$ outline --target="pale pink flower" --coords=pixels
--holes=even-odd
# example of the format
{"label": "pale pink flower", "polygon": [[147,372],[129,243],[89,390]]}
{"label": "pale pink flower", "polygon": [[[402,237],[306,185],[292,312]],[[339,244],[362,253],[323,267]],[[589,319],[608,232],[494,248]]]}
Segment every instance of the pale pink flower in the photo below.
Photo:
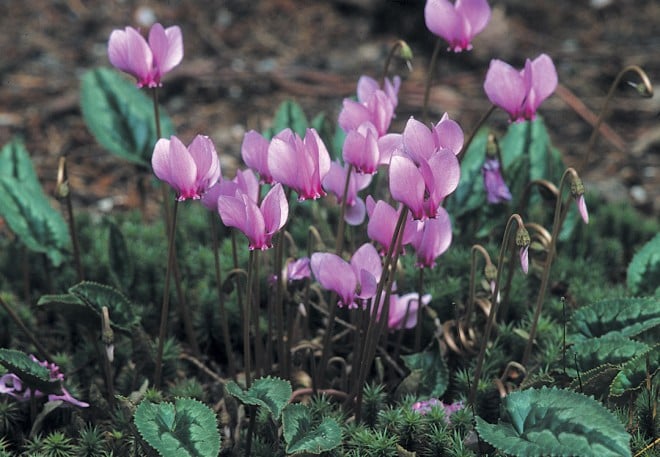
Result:
{"label": "pale pink flower", "polygon": [[363,301],[374,297],[377,290],[377,285],[382,273],[381,259],[374,246],[366,242],[353,254],[350,263],[331,253],[314,253],[311,258],[310,265],[315,277],[324,288],[336,292],[339,297],[338,305],[353,308],[358,308],[358,301],[363,304]]}
{"label": "pale pink flower", "polygon": [[289,210],[288,202],[281,185],[278,183],[268,192],[260,205],[247,194],[238,189],[234,196],[219,195],[217,202],[218,212],[223,222],[226,226],[238,228],[248,238],[250,250],[257,249],[265,250],[271,248],[273,235],[283,227],[287,221]]}
{"label": "pale pink flower", "polygon": [[430,268],[435,267],[435,260],[449,248],[452,240],[452,230],[451,221],[447,212],[443,207],[438,208],[436,218],[420,221],[417,225],[417,232],[411,243],[416,252],[418,266]]}
{"label": "pale pink flower", "polygon": [[243,160],[248,167],[259,173],[261,179],[263,183],[270,184],[274,181],[268,167],[268,157],[269,141],[258,132],[251,130],[245,134],[241,148],[241,153]]}
{"label": "pale pink flower", "polygon": [[[382,200],[375,202],[371,196],[367,196],[366,201],[366,206],[369,219],[367,230],[368,237],[382,246],[382,254],[386,253],[390,248],[401,209],[396,210],[386,202]],[[409,214],[404,229],[402,241],[402,248],[411,243],[412,239],[416,236],[416,230],[417,221],[413,221],[412,217]]]}
{"label": "pale pink flower", "polygon": [[199,199],[212,186],[217,182],[220,177],[221,171],[218,156],[212,141],[207,136],[197,135],[187,148],[175,135],[169,139],[159,139],[155,146],[152,157],[152,167],[154,172],[159,179],[169,184],[177,193],[177,200],[182,201],[188,199]]}
{"label": "pale pink flower", "polygon": [[183,46],[181,30],[178,26],[173,26],[166,29],[160,24],[156,23],[151,28],[147,42],[139,31],[129,26],[122,30],[114,30],[110,36],[108,46],[108,57],[113,66],[136,77],[138,87],[146,86],[151,88],[161,86],[161,79],[164,74],[170,71],[180,63],[183,57]]}
{"label": "pale pink flower", "polygon": [[426,26],[431,32],[447,41],[449,45],[449,49],[458,52],[472,49],[471,40],[486,27],[490,18],[491,10],[486,0],[456,0],[453,4],[448,0],[427,0],[424,12]]}
{"label": "pale pink flower", "polygon": [[[372,178],[371,175],[360,174],[353,171],[350,178],[346,194],[346,208],[344,216],[345,221],[351,225],[360,225],[364,220],[366,212],[364,200],[356,194],[370,184]],[[344,189],[346,182],[347,165],[342,166],[337,162],[332,162],[329,171],[323,180],[323,188],[336,196],[339,204],[341,204],[344,197]]]}
{"label": "pale pink flower", "polygon": [[313,129],[307,129],[304,139],[289,129],[285,129],[274,137],[269,144],[267,161],[269,170],[274,180],[289,187],[297,192],[299,200],[316,199],[326,195],[322,187],[322,181],[330,169],[330,156],[323,142],[317,132]]}
{"label": "pale pink flower", "polygon": [[488,203],[492,204],[496,204],[511,200],[512,198],[510,191],[505,182],[501,172],[501,168],[499,160],[495,158],[486,158],[486,159],[482,168],[482,174]]}
{"label": "pale pink flower", "polygon": [[386,79],[383,91],[374,79],[363,75],[358,81],[357,92],[358,101],[347,98],[343,100],[343,107],[338,118],[338,123],[345,132],[358,129],[359,126],[365,123],[369,123],[373,125],[379,137],[385,135],[394,116],[394,111],[398,103],[398,93],[401,81],[399,77],[395,77],[392,81]]}
{"label": "pale pink flower", "polygon": [[[410,293],[400,296],[392,294],[390,300],[388,323],[388,328],[391,330],[410,329],[415,327],[418,323],[417,318],[419,307],[419,302],[418,298],[419,294],[415,293]],[[422,306],[427,306],[431,300],[431,294],[426,294],[422,296]]]}
{"label": "pale pink flower", "polygon": [[527,58],[524,69],[519,71],[503,61],[492,59],[484,83],[484,89],[490,101],[495,105],[501,108],[509,114],[512,121],[533,120],[540,104],[554,92],[558,83],[557,72],[551,58],[545,54],[542,54],[532,61]]}
{"label": "pale pink flower", "polygon": [[237,170],[236,175],[232,180],[220,179],[203,194],[201,198],[201,203],[208,209],[212,211],[217,211],[217,200],[220,195],[230,196],[234,196],[237,190],[248,195],[253,201],[259,201],[259,183],[252,169]]}

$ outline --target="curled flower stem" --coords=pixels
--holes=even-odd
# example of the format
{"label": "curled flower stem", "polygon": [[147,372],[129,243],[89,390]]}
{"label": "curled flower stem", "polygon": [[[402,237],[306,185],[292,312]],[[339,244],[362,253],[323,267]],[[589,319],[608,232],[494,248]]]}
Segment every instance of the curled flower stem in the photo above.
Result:
{"label": "curled flower stem", "polygon": [[169,309],[169,295],[171,273],[173,268],[174,258],[174,244],[176,228],[178,201],[175,200],[172,213],[172,220],[169,234],[168,247],[168,254],[165,278],[163,299],[161,307],[161,314],[157,352],[155,372],[154,375],[154,386],[158,389],[161,383],[163,349],[167,331],[167,324]]}
{"label": "curled flower stem", "polygon": [[439,38],[436,42],[436,45],[432,55],[427,74],[427,79],[426,79],[424,96],[422,112],[422,118],[424,123],[427,124],[428,122],[428,108],[430,93],[431,86],[433,78],[434,71],[437,61],[442,45],[443,40]]}
{"label": "curled flower stem", "polygon": [[228,369],[229,375],[232,379],[236,380],[236,371],[230,336],[229,334],[228,317],[224,300],[224,294],[222,290],[222,276],[220,264],[220,254],[217,230],[217,214],[210,213],[213,250],[214,252],[214,259],[215,277],[217,286],[218,300],[222,323],[223,341],[228,362]]}
{"label": "curled flower stem", "polygon": [[[469,405],[474,405],[478,386],[481,377],[486,348],[488,344],[493,325],[496,319],[497,312],[499,307],[499,301],[494,298],[492,307],[490,311],[482,339],[474,375],[474,381],[470,390],[468,401]],[[499,291],[499,285],[501,281],[501,277],[502,267],[506,253],[511,243],[511,236],[515,222],[519,230],[524,224],[522,218],[517,214],[512,214],[508,220],[499,254],[498,263],[498,271],[493,296],[497,298]],[[512,258],[509,262],[515,262]]]}
{"label": "curled flower stem", "polygon": [[638,87],[638,92],[645,97],[653,97],[653,87],[647,74],[642,68],[636,65],[630,65],[621,70],[610,87],[609,91],[594,127],[588,143],[586,153],[579,170],[584,170],[588,164],[591,153],[594,147],[599,134],[601,125],[603,122],[610,102],[614,95],[615,91],[622,79],[627,73],[632,72],[636,73],[640,78],[643,85],[642,89]]}
{"label": "curled flower stem", "polygon": [[[389,72],[389,68],[392,60],[396,52],[400,50],[402,51],[409,46],[402,40],[397,40],[391,48],[386,59],[383,69],[382,78],[384,81],[387,77]],[[410,65],[409,68],[413,68]],[[410,62],[407,60],[408,64]]]}
{"label": "curled flower stem", "polygon": [[527,366],[533,345],[546,291],[549,281],[550,272],[556,249],[556,245],[560,230],[568,210],[568,200],[564,204],[561,197],[566,184],[570,185],[568,177],[574,180],[579,177],[574,168],[567,168],[563,174],[559,186],[555,208],[551,237],[542,273],[542,278],[537,297],[534,314],[527,342],[521,362],[523,366]]}
{"label": "curled flower stem", "polygon": [[[482,245],[476,244],[471,247],[471,259],[470,282],[470,290],[465,318],[465,323],[469,326],[474,310],[476,289],[476,275],[477,253],[481,254],[486,264],[485,269],[493,265],[490,256],[485,248]],[[496,300],[493,296],[493,302]]]}

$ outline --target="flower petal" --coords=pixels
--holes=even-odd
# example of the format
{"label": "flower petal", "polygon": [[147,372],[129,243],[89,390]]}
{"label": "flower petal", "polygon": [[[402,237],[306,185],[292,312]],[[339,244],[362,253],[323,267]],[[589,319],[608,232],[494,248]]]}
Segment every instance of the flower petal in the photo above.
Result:
{"label": "flower petal", "polygon": [[393,156],[390,164],[389,173],[390,193],[394,199],[401,202],[410,208],[414,219],[420,219],[424,214],[424,196],[425,186],[424,179],[420,171],[409,158],[402,156]]}
{"label": "flower petal", "polygon": [[338,256],[330,253],[315,253],[311,256],[310,265],[312,270],[318,282],[326,289],[336,292],[339,296],[341,300],[341,304],[350,306],[353,302],[357,285],[357,280],[353,268],[345,261]]}
{"label": "flower petal", "polygon": [[486,76],[484,84],[484,89],[490,101],[507,112],[513,120],[517,120],[521,113],[522,105],[526,98],[527,94],[525,90],[523,78],[519,72],[508,64],[494,58],[490,63]]}
{"label": "flower petal", "polygon": [[182,61],[183,55],[183,44],[181,30],[178,26],[173,26],[166,29],[160,24],[156,23],[151,28],[149,35],[149,44],[154,56],[154,63],[158,70],[161,76],[174,68]]}

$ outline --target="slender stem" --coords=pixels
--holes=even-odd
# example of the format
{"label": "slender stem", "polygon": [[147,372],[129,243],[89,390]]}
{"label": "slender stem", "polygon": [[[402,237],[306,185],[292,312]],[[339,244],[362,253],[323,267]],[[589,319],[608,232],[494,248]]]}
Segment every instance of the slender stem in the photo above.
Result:
{"label": "slender stem", "polygon": [[417,316],[417,320],[415,329],[415,333],[414,352],[419,352],[421,345],[422,327],[422,314],[423,310],[422,301],[423,292],[424,274],[424,268],[420,266],[419,271],[418,284],[417,289],[418,301]]}
{"label": "slender stem", "polygon": [[79,242],[76,229],[75,220],[71,198],[66,163],[66,155],[62,155],[59,160],[57,183],[58,196],[64,199],[67,215],[67,221],[73,249],[74,260],[78,281],[80,282],[84,280],[84,274],[81,259]]}
{"label": "slender stem", "polygon": [[217,286],[218,298],[222,324],[223,340],[228,363],[228,369],[229,375],[232,379],[236,379],[236,370],[234,360],[234,356],[229,332],[228,317],[225,305],[224,296],[222,289],[222,276],[220,262],[220,252],[217,231],[217,214],[210,213],[211,227],[214,256],[215,277]]}
{"label": "slender stem", "polygon": [[[389,298],[391,294],[391,289],[395,274],[396,266],[401,249],[402,240],[409,209],[404,206],[397,222],[389,248],[384,260],[383,272],[377,288],[376,296],[372,301],[373,305],[360,357],[357,361],[359,365],[357,381],[353,387],[356,397],[356,419],[359,420],[364,382],[373,361],[382,331],[386,324],[389,311]],[[381,310],[380,308],[381,319],[377,320],[381,301],[383,303]],[[385,290],[385,299],[381,300],[382,295]]]}
{"label": "slender stem", "polygon": [[340,208],[336,241],[335,252],[336,255],[341,255],[343,248],[344,237],[345,227],[345,221],[344,219],[346,210],[347,202],[346,204],[348,189],[349,189],[350,181],[353,170],[353,165],[349,164],[343,191]]}
{"label": "slender stem", "polygon": [[397,40],[394,45],[390,48],[390,52],[389,52],[384,65],[382,75],[382,79],[385,80],[388,74],[390,65],[393,58],[397,50],[402,49],[402,55],[405,51],[403,50],[407,48],[409,49],[407,44],[402,40]]}
{"label": "slender stem", "polygon": [[438,57],[441,47],[442,43],[442,39],[439,38],[436,42],[436,45],[432,55],[427,74],[427,80],[426,78],[424,97],[422,113],[422,118],[425,125],[428,121],[428,108],[431,85],[433,80],[433,76]]}
{"label": "slender stem", "polygon": [[255,356],[255,376],[263,376],[265,368],[264,364],[265,350],[261,334],[260,321],[260,299],[259,276],[259,251],[255,249],[255,258],[251,267],[253,273],[248,272],[248,277],[252,275],[252,285],[249,291],[251,295],[247,301],[248,307],[251,302],[251,306],[253,314],[251,319],[254,332],[254,337],[253,344]]}
{"label": "slender stem", "polygon": [[162,136],[159,110],[158,93],[158,87],[154,87],[152,90],[152,95],[154,114],[155,125],[156,131],[156,135],[159,140]]}
{"label": "slender stem", "polygon": [[289,379],[288,359],[286,347],[287,334],[284,323],[285,321],[284,315],[283,298],[284,291],[283,290],[282,272],[283,266],[283,253],[285,242],[284,227],[277,236],[276,240],[274,256],[274,268],[277,281],[276,285],[275,304],[275,317],[278,361],[280,376],[284,379]]}
{"label": "slender stem", "polygon": [[174,247],[178,205],[178,200],[175,200],[172,213],[172,218],[168,243],[168,253],[163,299],[161,309],[161,314],[156,363],[154,378],[154,386],[158,389],[161,383],[163,349],[166,336],[169,309],[170,285],[171,272],[174,261]]}
{"label": "slender stem", "polygon": [[255,277],[254,271],[255,269],[258,257],[258,250],[251,250],[249,254],[248,269],[248,275],[246,293],[246,297],[243,320],[244,326],[243,330],[245,377],[246,387],[249,388],[252,382],[251,375],[251,358],[250,354],[251,350],[250,327],[252,309],[253,293]]}
{"label": "slender stem", "polygon": [[475,297],[476,293],[476,275],[477,253],[480,253],[484,259],[487,267],[492,265],[492,262],[488,253],[484,247],[478,244],[472,246],[471,251],[470,289],[466,313],[464,318],[466,323],[470,324],[471,316],[474,310]]}
{"label": "slender stem", "polygon": [[568,176],[575,180],[578,176],[574,168],[568,168],[563,174],[560,183],[555,207],[555,211],[550,242],[543,269],[541,283],[539,289],[532,323],[521,363],[526,366],[530,356],[534,341],[546,291],[549,281],[551,266],[554,258],[558,236],[565,216],[568,206],[568,204],[563,204],[562,199],[562,193],[565,186],[568,182]]}
{"label": "slender stem", "polygon": [[[464,144],[461,150],[457,156],[460,162],[463,158],[479,130],[494,111],[495,111],[496,107],[495,105],[491,105],[489,109],[485,112],[472,130],[467,140]],[[501,158],[500,161],[501,164]]]}
{"label": "slender stem", "polygon": [[597,119],[587,145],[585,156],[579,170],[584,170],[588,164],[591,153],[594,147],[599,134],[601,125],[604,120],[610,102],[614,95],[615,91],[625,74],[632,72],[637,73],[641,80],[643,85],[644,93],[638,89],[639,93],[646,97],[653,97],[653,87],[647,74],[642,68],[636,65],[630,65],[621,70],[610,87],[605,101]]}
{"label": "slender stem", "polygon": [[43,358],[47,359],[52,361],[52,357],[43,345],[38,341],[34,335],[26,326],[20,317],[13,309],[10,305],[3,300],[2,295],[0,295],[0,305],[7,313],[14,322],[32,343]]}
{"label": "slender stem", "polygon": [[[495,321],[499,305],[499,301],[494,298],[492,307],[485,328],[477,360],[473,383],[470,390],[468,401],[469,405],[474,405],[476,394],[482,371],[486,348],[488,344],[493,325]],[[499,290],[499,286],[501,279],[502,266],[505,258],[505,254],[509,248],[511,240],[511,236],[514,224],[519,228],[524,227],[523,219],[517,214],[512,214],[509,219],[506,226],[500,251],[498,261],[498,270],[495,287],[493,293],[493,297],[497,297]],[[513,258],[509,261],[513,262]]]}

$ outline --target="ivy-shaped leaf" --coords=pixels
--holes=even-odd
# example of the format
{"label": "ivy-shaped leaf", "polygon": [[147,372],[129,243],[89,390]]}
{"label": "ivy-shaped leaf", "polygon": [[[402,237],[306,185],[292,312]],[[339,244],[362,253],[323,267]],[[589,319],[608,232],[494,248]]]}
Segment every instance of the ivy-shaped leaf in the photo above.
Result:
{"label": "ivy-shaped leaf", "polygon": [[101,329],[102,310],[104,306],[108,308],[112,325],[114,329],[127,333],[131,333],[131,328],[140,323],[140,316],[135,307],[122,293],[110,286],[88,281],[84,281],[71,287],[68,294],[52,295],[44,295],[38,300],[37,305],[65,314],[77,322],[88,322],[96,328]]}
{"label": "ivy-shaped leaf", "polygon": [[600,399],[609,396],[609,387],[612,381],[620,370],[619,367],[612,365],[602,365],[588,371],[580,371],[578,376],[576,371],[576,378],[569,384],[568,388],[585,395],[590,395]]}
{"label": "ivy-shaped leaf", "polygon": [[581,371],[588,371],[603,365],[619,365],[629,361],[632,358],[648,349],[648,345],[622,336],[618,333],[613,333],[597,338],[592,338],[576,343],[571,349],[577,356],[578,367],[575,367],[575,358],[571,358],[566,370],[567,374],[572,377],[577,376],[577,368]]}
{"label": "ivy-shaped leaf", "polygon": [[11,349],[0,348],[0,364],[4,366],[9,372],[17,375],[26,386],[33,390],[38,390],[46,394],[61,393],[61,382],[57,380],[51,380],[49,369],[41,365],[26,354],[20,351]]}
{"label": "ivy-shaped leaf", "polygon": [[660,232],[655,237],[645,244],[634,256],[628,267],[627,274],[627,286],[632,294],[651,294],[660,289]]}
{"label": "ivy-shaped leaf", "polygon": [[[81,108],[85,122],[99,143],[111,153],[137,164],[149,166],[154,145],[158,139],[155,127],[153,101],[132,83],[113,70],[98,67],[83,74],[81,93]],[[161,106],[160,111],[161,137],[169,137],[174,131],[171,121]]]}
{"label": "ivy-shaped leaf", "polygon": [[623,366],[610,385],[610,396],[620,396],[628,391],[637,389],[643,385],[647,376],[647,370],[650,377],[653,377],[660,368],[660,343],[640,354]]}
{"label": "ivy-shaped leaf", "polygon": [[274,419],[279,419],[282,410],[288,403],[292,393],[291,384],[287,381],[278,378],[270,377],[265,377],[255,381],[247,391],[242,390],[235,382],[229,381],[225,386],[226,391],[244,404],[264,407],[271,413]]}
{"label": "ivy-shaped leaf", "polygon": [[616,333],[626,337],[632,337],[660,325],[660,298],[648,297],[644,298],[622,298],[606,299],[578,309],[573,315],[571,319],[575,334],[570,337],[571,341],[578,341],[588,338],[598,337],[611,333]]}
{"label": "ivy-shaped leaf", "polygon": [[478,417],[476,418],[477,430],[481,438],[499,450],[515,456],[573,455],[601,457],[614,456],[632,456],[629,445],[630,437],[623,425],[610,411],[594,399],[572,391],[543,388],[539,390],[531,389],[512,393],[503,399],[501,417],[498,424],[491,424]]}
{"label": "ivy-shaped leaf", "polygon": [[318,424],[314,424],[309,409],[305,406],[301,404],[290,404],[283,410],[282,415],[283,434],[286,442],[286,450],[287,454],[297,454],[301,453],[312,454],[319,454],[333,449],[341,444],[342,435],[341,430],[337,422],[333,419],[329,418],[325,418]]}
{"label": "ivy-shaped leaf", "polygon": [[14,140],[3,147],[0,151],[0,216],[4,218],[7,224],[12,231],[29,250],[46,254],[54,266],[59,266],[64,259],[69,240],[68,230],[65,222],[60,213],[53,208],[42,189],[35,172],[29,155],[22,142]]}
{"label": "ivy-shaped leaf", "polygon": [[436,351],[426,351],[402,357],[406,366],[412,372],[401,382],[407,389],[406,393],[410,393],[422,397],[433,397],[440,398],[445,392],[449,382],[449,372],[445,362],[440,354]]}
{"label": "ivy-shaped leaf", "polygon": [[174,404],[166,402],[157,404],[146,401],[141,402],[135,411],[134,422],[140,434],[148,444],[152,447],[163,457],[216,457],[220,449],[221,438],[218,429],[216,416],[210,408],[197,400],[189,398],[177,398]]}

